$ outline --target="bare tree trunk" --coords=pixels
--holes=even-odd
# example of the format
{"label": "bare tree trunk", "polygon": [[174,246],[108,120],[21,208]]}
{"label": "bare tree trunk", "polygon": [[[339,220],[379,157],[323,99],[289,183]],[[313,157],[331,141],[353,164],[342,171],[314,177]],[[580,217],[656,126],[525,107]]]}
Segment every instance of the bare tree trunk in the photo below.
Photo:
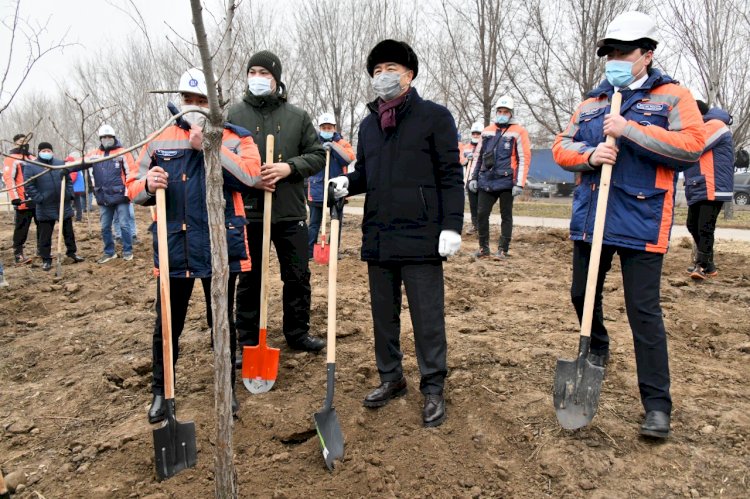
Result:
{"label": "bare tree trunk", "polygon": [[231,370],[235,368],[230,364],[230,335],[227,312],[227,297],[229,270],[226,242],[222,169],[220,159],[220,152],[223,130],[223,122],[212,64],[212,59],[202,15],[201,0],[191,0],[192,17],[208,91],[210,117],[204,128],[204,157],[206,168],[206,193],[212,260],[211,303],[213,325],[215,384],[216,437],[214,478],[215,484],[215,496],[221,498],[236,498],[238,494],[234,464],[232,440],[233,424],[231,409],[232,392],[231,381]]}

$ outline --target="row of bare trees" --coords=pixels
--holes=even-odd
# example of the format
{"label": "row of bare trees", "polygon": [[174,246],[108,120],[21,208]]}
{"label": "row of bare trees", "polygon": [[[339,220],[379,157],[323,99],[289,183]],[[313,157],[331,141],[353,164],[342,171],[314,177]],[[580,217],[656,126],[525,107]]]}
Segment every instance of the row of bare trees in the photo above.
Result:
{"label": "row of bare trees", "polygon": [[[420,77],[415,81],[422,95],[449,106],[461,130],[466,131],[474,121],[489,123],[497,97],[509,92],[517,101],[517,116],[529,128],[535,146],[544,148],[565,125],[577,102],[602,79],[604,64],[595,54],[595,41],[602,37],[610,20],[624,10],[638,9],[656,16],[663,37],[655,63],[711,104],[724,108],[735,117],[734,133],[737,145],[750,145],[750,78],[746,47],[750,46],[750,2],[743,0],[675,0],[666,0],[657,6],[654,2],[618,0],[429,0],[418,4],[394,0],[330,0],[285,2],[217,0],[206,2],[208,35],[217,41],[216,76],[221,85],[220,100],[224,103],[240,99],[245,88],[246,60],[252,52],[269,48],[281,57],[290,99],[314,116],[324,111],[334,112],[342,132],[353,140],[372,94],[364,67],[367,52],[379,39],[390,37],[409,41],[420,57]],[[95,131],[102,122],[112,123],[123,143],[134,143],[164,120],[167,95],[147,93],[151,90],[171,89],[187,66],[201,65],[196,43],[167,29],[160,37],[143,29],[142,34],[103,48],[71,66],[65,88],[28,95],[14,102],[0,102],[0,136],[5,137],[36,127],[36,136],[65,147],[84,149],[96,144]],[[131,2],[121,8],[137,27],[140,15]],[[80,115],[90,116],[82,133]],[[227,30],[227,16],[233,17]]]}

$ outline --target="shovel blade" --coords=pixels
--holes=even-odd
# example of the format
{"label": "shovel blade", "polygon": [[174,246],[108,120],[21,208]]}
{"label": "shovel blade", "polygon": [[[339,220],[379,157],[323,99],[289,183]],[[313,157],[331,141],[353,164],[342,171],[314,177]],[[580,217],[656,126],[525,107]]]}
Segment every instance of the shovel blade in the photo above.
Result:
{"label": "shovel blade", "polygon": [[324,265],[328,265],[330,258],[330,248],[328,244],[323,245],[316,243],[314,246],[313,255],[314,261],[319,264]]}
{"label": "shovel blade", "polygon": [[344,448],[344,440],[339,421],[335,409],[332,407],[328,408],[323,408],[321,411],[314,414],[316,429],[326,466],[330,470],[334,470],[334,462],[343,456]]}
{"label": "shovel blade", "polygon": [[243,349],[242,373],[243,383],[250,393],[257,394],[268,392],[273,386],[277,378],[280,354],[280,350],[276,348],[270,348],[265,344],[254,346],[245,346]]}
{"label": "shovel blade", "polygon": [[563,428],[571,430],[581,428],[587,425],[591,422],[597,411],[602,384],[604,377],[604,368],[592,365],[585,357],[581,362],[581,368],[578,361],[558,359],[553,390],[553,401],[559,423]]}
{"label": "shovel blade", "polygon": [[156,472],[160,481],[171,477],[185,469],[195,467],[197,460],[196,431],[194,422],[178,422],[175,417],[174,406],[174,399],[168,399],[167,404],[167,418],[161,427],[153,430]]}

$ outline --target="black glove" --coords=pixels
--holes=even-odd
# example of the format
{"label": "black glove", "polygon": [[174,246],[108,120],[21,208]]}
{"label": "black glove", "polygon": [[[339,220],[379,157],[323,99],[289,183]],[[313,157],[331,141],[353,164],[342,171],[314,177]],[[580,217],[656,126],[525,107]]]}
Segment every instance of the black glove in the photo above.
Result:
{"label": "black glove", "polygon": [[70,173],[68,169],[64,168],[59,170],[62,176],[66,176],[66,178],[69,174]]}
{"label": "black glove", "polygon": [[17,206],[21,205],[22,203],[21,199],[17,198],[11,201],[12,205]]}

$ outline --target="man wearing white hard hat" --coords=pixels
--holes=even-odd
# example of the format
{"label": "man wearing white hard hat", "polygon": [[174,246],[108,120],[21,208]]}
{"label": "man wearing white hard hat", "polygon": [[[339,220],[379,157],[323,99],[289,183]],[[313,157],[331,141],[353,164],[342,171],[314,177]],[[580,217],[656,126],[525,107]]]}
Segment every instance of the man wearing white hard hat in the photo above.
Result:
{"label": "man wearing white hard hat", "polygon": [[86,154],[86,160],[94,160],[112,156],[112,159],[95,164],[92,168],[95,186],[94,193],[99,208],[101,232],[103,244],[103,254],[97,263],[104,264],[118,257],[115,246],[115,242],[112,229],[113,219],[116,213],[119,219],[129,223],[123,223],[121,228],[122,254],[123,261],[133,260],[132,237],[130,221],[130,202],[125,185],[128,172],[134,169],[134,160],[131,153],[120,154],[125,149],[117,138],[114,128],[107,124],[103,124],[98,131],[100,146]]}
{"label": "man wearing white hard hat", "polygon": [[[626,310],[634,341],[639,389],[645,417],[639,433],[649,437],[663,439],[669,436],[672,405],[666,335],[660,301],[660,284],[663,261],[668,248],[672,224],[677,173],[697,164],[704,147],[705,136],[702,118],[690,91],[651,65],[659,37],[653,17],[639,12],[626,12],[615,17],[608,27],[604,38],[597,43],[597,56],[607,57],[604,81],[579,105],[566,129],[558,135],[553,146],[554,161],[567,170],[579,173],[579,181],[574,197],[570,233],[573,243],[573,270],[571,298],[580,320],[582,315],[602,164],[613,164],[592,326],[589,360],[594,365],[606,367],[610,354],[609,338],[604,323],[602,300],[603,284],[616,252],[620,258]],[[619,115],[610,114],[610,103],[615,90],[622,93],[622,104]],[[606,136],[616,137],[616,145],[607,145]]]}
{"label": "man wearing white hard hat", "polygon": [[[319,116],[317,122],[319,131],[318,135],[323,148],[330,153],[329,168],[329,179],[348,173],[348,166],[355,158],[355,154],[351,145],[336,129],[336,120],[333,113],[326,112]],[[322,219],[324,188],[324,181],[325,171],[323,170],[308,178],[307,200],[310,211],[308,247],[308,259],[312,259],[314,246],[317,241]],[[339,220],[343,221],[343,212]],[[339,242],[341,235],[339,231]]]}
{"label": "man wearing white hard hat", "polygon": [[[508,257],[513,225],[513,199],[523,192],[531,159],[531,148],[527,130],[514,119],[514,102],[511,96],[505,95],[500,97],[495,107],[496,111],[495,122],[486,128],[479,156],[476,160],[469,184],[469,191],[478,193],[477,214],[479,241],[479,251],[474,255],[478,258],[492,258],[500,260]],[[489,218],[495,203],[499,201],[501,216],[501,232],[497,251],[490,255],[489,240]]]}
{"label": "man wearing white hard hat", "polygon": [[[148,414],[149,422],[154,423],[164,419],[166,410],[162,348],[161,309],[158,279],[168,278],[170,283],[170,299],[172,320],[173,362],[177,362],[179,354],[179,338],[182,332],[195,279],[200,279],[205,291],[210,285],[212,270],[212,259],[206,201],[206,175],[202,143],[205,115],[197,111],[208,108],[207,87],[203,72],[197,68],[191,68],[182,76],[178,90],[182,100],[181,111],[189,111],[176,123],[151,139],[142,150],[138,159],[127,178],[128,195],[133,202],[142,205],[154,205],[156,189],[165,189],[169,238],[169,277],[158,274],[158,242],[155,223],[151,227],[154,243],[154,272],[157,277],[156,320],[152,339],[153,371],[152,387],[153,399]],[[233,125],[225,124],[220,155],[224,182],[225,218],[229,270],[228,305],[231,363],[235,360],[235,338],[233,310],[235,283],[239,272],[249,270],[251,265],[241,191],[263,186],[260,177],[260,155],[249,131]],[[232,369],[233,414],[237,413],[239,406],[234,395],[235,373]],[[207,292],[206,309],[210,311],[209,296]]]}
{"label": "man wearing white hard hat", "polygon": [[477,208],[478,192],[470,190],[469,185],[471,178],[481,147],[481,139],[484,126],[481,121],[476,121],[471,128],[471,138],[469,143],[465,144],[461,152],[461,162],[465,169],[465,190],[469,203],[471,218],[471,226],[466,232],[467,236],[477,232]]}

